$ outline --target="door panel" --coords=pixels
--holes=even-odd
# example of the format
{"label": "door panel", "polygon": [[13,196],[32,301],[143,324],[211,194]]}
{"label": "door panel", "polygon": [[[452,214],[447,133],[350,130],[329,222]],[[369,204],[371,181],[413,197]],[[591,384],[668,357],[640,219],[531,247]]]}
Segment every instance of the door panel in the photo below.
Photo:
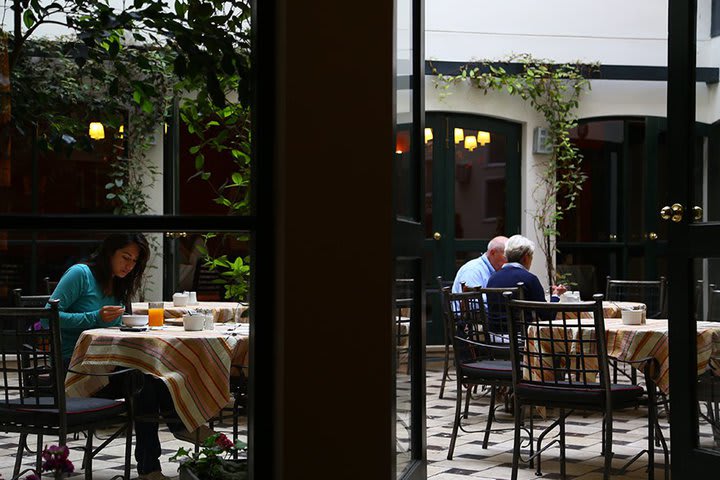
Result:
{"label": "door panel", "polygon": [[432,275],[426,278],[426,310],[428,344],[442,344],[442,323],[435,279],[439,275],[448,280],[453,279],[458,268],[469,259],[479,256],[485,249],[488,241],[495,236],[519,233],[520,215],[520,154],[519,145],[521,129],[518,124],[490,118],[456,114],[428,113],[426,125],[432,132],[432,140],[426,140],[425,159],[425,208],[426,256],[432,257]]}
{"label": "door panel", "polygon": [[[665,119],[628,117],[608,119],[587,119],[571,132],[571,138],[584,157],[582,168],[587,177],[576,209],[568,213],[558,226],[560,233],[558,245],[560,252],[557,258],[559,271],[570,273],[583,271],[582,278],[563,279],[567,283],[577,283],[583,299],[591,299],[592,293],[604,292],[606,276],[624,279],[654,279],[667,274],[666,263],[667,225],[660,223],[657,215],[659,196],[667,193],[661,182],[665,181],[669,167],[666,142],[667,132]],[[593,270],[594,279],[588,278],[588,270]]]}
{"label": "door panel", "polygon": [[719,116],[717,106],[709,100],[713,87],[696,83],[696,66],[700,66],[696,60],[696,52],[701,51],[708,39],[704,27],[702,37],[697,36],[697,1],[669,0],[668,79],[667,111],[668,115],[668,158],[672,160],[671,172],[664,185],[667,196],[661,194],[658,209],[667,206],[670,214],[665,216],[668,230],[669,309],[670,331],[670,361],[672,473],[673,478],[701,478],[720,468],[720,450],[716,431],[712,429],[713,406],[708,410],[707,398],[713,393],[713,381],[720,377],[702,362],[709,356],[720,355],[720,350],[711,339],[709,347],[700,338],[707,325],[698,321],[707,319],[709,294],[705,288],[718,275],[717,267],[720,256],[720,223],[709,220],[708,212],[717,211],[718,205],[716,198],[718,161],[715,129]]}

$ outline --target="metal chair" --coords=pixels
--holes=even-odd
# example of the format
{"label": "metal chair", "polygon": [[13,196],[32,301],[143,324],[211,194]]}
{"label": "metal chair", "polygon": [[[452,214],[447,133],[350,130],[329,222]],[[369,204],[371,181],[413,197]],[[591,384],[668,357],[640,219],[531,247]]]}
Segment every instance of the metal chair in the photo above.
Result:
{"label": "metal chair", "polygon": [[24,308],[33,307],[44,307],[48,302],[50,298],[50,295],[23,295],[21,287],[13,290],[13,306],[18,307]]}
{"label": "metal chair", "polygon": [[496,396],[500,387],[510,388],[512,381],[507,330],[504,320],[505,310],[503,292],[520,295],[520,288],[502,289],[487,289],[479,288],[472,291],[460,293],[451,293],[451,287],[443,287],[442,292],[445,320],[452,328],[453,356],[457,386],[455,419],[447,459],[452,459],[459,429],[468,432],[461,425],[463,390],[466,390],[465,405],[465,419],[468,411],[471,391],[476,386],[490,387],[490,401],[484,433],[483,448],[487,448],[495,411]]}
{"label": "metal chair", "polygon": [[666,278],[661,276],[659,280],[625,280],[613,279],[608,275],[606,285],[606,299],[610,301],[626,301],[639,302],[645,304],[647,309],[646,313],[648,318],[667,318],[667,283]]}
{"label": "metal chair", "polygon": [[720,321],[720,289],[716,289],[716,284],[709,284],[708,293],[708,310],[707,321]]}
{"label": "metal chair", "polygon": [[[113,400],[97,398],[66,398],[64,384],[65,375],[60,345],[60,330],[57,300],[52,300],[49,308],[0,308],[0,322],[3,341],[0,347],[0,431],[20,433],[13,478],[17,478],[20,473],[23,451],[29,434],[37,434],[36,469],[40,472],[43,437],[47,435],[59,436],[59,445],[66,445],[68,435],[77,432],[87,432],[82,465],[87,480],[92,480],[92,460],[97,453],[118,436],[125,435],[125,460],[124,479],[130,480],[130,458],[132,443],[132,403],[128,400]],[[98,447],[93,448],[93,433],[98,429],[119,425],[118,429]],[[119,370],[109,375],[124,373]],[[128,399],[132,392],[128,390]]]}
{"label": "metal chair", "polygon": [[46,292],[47,295],[51,295],[54,291],[57,286],[58,282],[59,281],[52,281],[51,282],[50,277],[44,277],[43,281],[44,281]]}
{"label": "metal chair", "polygon": [[[697,390],[697,399],[699,403],[698,413],[700,417],[708,423],[711,428],[714,442],[716,446],[720,446],[720,375],[715,372],[720,372],[720,357],[716,357],[709,358],[708,370],[698,377]],[[703,405],[706,409],[703,413]]]}
{"label": "metal chair", "polygon": [[[442,315],[443,321],[444,355],[443,360],[443,373],[441,381],[441,385],[439,395],[440,400],[444,397],[444,392],[446,380],[452,380],[450,372],[450,353],[452,346],[452,339],[454,335],[452,325],[447,320],[445,314]],[[442,298],[444,287],[452,287],[453,281],[444,281],[440,275],[436,277],[439,289],[439,292]]]}
{"label": "metal chair", "polygon": [[[537,475],[541,475],[541,454],[557,442],[560,449],[560,477],[565,479],[565,420],[574,410],[602,412],[603,416],[603,454],[605,458],[604,479],[609,478],[612,458],[613,411],[646,403],[648,410],[648,446],[621,467],[621,474],[644,453],[648,455],[648,478],[654,478],[654,453],[656,429],[665,452],[667,477],[667,449],[657,421],[655,387],[650,375],[646,375],[648,397],[641,386],[626,384],[612,384],[610,380],[601,294],[594,295],[594,302],[566,303],[551,303],[514,300],[507,294],[507,315],[510,327],[515,415],[515,433],[513,454],[512,479],[517,480],[521,443],[522,412],[524,407],[542,407],[559,409],[558,418],[538,436],[536,453],[530,453],[530,460],[537,460]],[[557,427],[559,431],[557,437],[542,447],[542,440]],[[633,363],[645,365],[647,374],[654,359],[646,358]],[[584,313],[592,313],[592,319],[586,319]],[[556,319],[549,322],[546,318]]]}
{"label": "metal chair", "polygon": [[[610,301],[624,301],[639,302],[646,305],[646,312],[647,318],[667,318],[666,298],[667,294],[667,283],[665,277],[661,277],[657,280],[625,280],[613,279],[607,275],[606,290],[606,299]],[[611,362],[613,374],[613,382],[617,384],[618,372],[619,370],[616,362]],[[629,377],[632,384],[637,383],[637,372],[631,367]]]}

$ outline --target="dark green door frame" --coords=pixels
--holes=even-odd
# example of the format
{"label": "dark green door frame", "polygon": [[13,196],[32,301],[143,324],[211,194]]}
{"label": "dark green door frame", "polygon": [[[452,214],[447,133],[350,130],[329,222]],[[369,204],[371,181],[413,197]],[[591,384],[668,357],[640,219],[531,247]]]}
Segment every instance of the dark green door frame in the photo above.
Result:
{"label": "dark green door frame", "polygon": [[426,126],[433,129],[432,172],[432,198],[427,200],[432,201],[432,221],[426,218],[425,258],[432,258],[432,274],[425,279],[426,283],[427,300],[432,306],[427,329],[428,344],[442,344],[442,324],[435,278],[439,275],[448,280],[453,279],[457,270],[456,263],[457,252],[483,252],[490,238],[456,239],[455,222],[455,151],[456,145],[453,138],[454,128],[459,128],[490,131],[503,134],[507,139],[507,146],[505,161],[505,197],[499,200],[505,202],[505,235],[520,233],[521,166],[521,124],[483,116],[445,112],[427,112],[426,117]]}

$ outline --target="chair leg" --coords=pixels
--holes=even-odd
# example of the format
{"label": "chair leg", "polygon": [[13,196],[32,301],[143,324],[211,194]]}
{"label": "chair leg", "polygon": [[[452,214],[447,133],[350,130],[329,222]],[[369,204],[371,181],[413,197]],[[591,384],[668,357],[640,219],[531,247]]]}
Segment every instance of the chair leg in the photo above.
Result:
{"label": "chair leg", "polygon": [[612,438],[613,434],[612,430],[613,420],[612,412],[609,411],[605,413],[603,421],[604,433],[604,440],[603,444],[604,454],[604,463],[603,480],[608,480],[609,479],[612,466],[612,459],[613,455],[612,446]]}
{"label": "chair leg", "polygon": [[133,422],[131,418],[130,418],[127,425],[126,430],[125,458],[124,473],[124,480],[130,480],[131,470],[131,462],[133,439]]}
{"label": "chair leg", "polygon": [[559,457],[560,465],[560,477],[564,480],[566,477],[566,453],[565,430],[565,409],[560,409],[559,436],[560,458]]}
{"label": "chair leg", "polygon": [[648,472],[648,480],[654,480],[654,456],[655,442],[655,430],[657,422],[657,407],[655,389],[655,385],[649,385],[647,389],[648,401],[648,445],[647,449],[648,453],[648,464],[647,468]]}
{"label": "chair leg", "polygon": [[[37,472],[41,472],[42,460],[43,438],[43,434],[38,434],[36,442],[36,468]],[[63,445],[66,443],[60,443]]]}
{"label": "chair leg", "polygon": [[463,386],[458,379],[457,386],[456,405],[455,416],[452,435],[449,447],[447,459],[452,461],[457,436],[461,419],[462,398],[462,394]]}
{"label": "chair leg", "polygon": [[[513,452],[512,469],[511,480],[517,480],[518,472],[518,467],[520,455],[522,418],[522,407],[516,397],[515,399],[514,404],[514,418],[515,422],[514,429],[514,437]],[[532,451],[532,436],[530,442]],[[531,413],[531,422],[532,420],[532,411]]]}
{"label": "chair leg", "polygon": [[23,456],[23,452],[24,448],[27,444],[27,433],[21,433],[19,438],[18,449],[15,462],[13,473],[13,478],[16,478],[19,474]]}
{"label": "chair leg", "polygon": [[468,417],[469,411],[469,407],[472,389],[472,386],[468,386],[465,401],[465,406],[463,418],[467,419]]}
{"label": "chair leg", "polygon": [[445,387],[446,379],[449,379],[449,346],[446,340],[444,354],[443,375],[442,375],[440,392],[439,394],[439,398],[442,399],[444,395],[444,391]]}
{"label": "chair leg", "polygon": [[494,414],[496,398],[497,388],[495,385],[492,385],[490,394],[491,396],[486,425],[482,447],[483,449],[487,449]]}
{"label": "chair leg", "polygon": [[92,471],[93,449],[93,438],[95,433],[93,429],[87,431],[87,437],[84,455],[82,464],[85,472],[85,480],[92,480]]}

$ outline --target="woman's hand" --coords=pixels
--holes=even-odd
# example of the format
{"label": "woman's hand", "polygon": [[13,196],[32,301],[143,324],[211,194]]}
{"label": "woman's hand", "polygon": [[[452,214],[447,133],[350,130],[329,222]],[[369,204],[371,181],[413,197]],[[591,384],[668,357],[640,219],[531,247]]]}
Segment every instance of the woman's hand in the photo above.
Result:
{"label": "woman's hand", "polygon": [[99,312],[100,314],[100,320],[105,323],[110,323],[114,321],[124,313],[124,307],[120,306],[106,305],[101,308]]}
{"label": "woman's hand", "polygon": [[552,294],[557,296],[561,295],[567,291],[567,288],[563,285],[555,285],[557,286],[552,286]]}

